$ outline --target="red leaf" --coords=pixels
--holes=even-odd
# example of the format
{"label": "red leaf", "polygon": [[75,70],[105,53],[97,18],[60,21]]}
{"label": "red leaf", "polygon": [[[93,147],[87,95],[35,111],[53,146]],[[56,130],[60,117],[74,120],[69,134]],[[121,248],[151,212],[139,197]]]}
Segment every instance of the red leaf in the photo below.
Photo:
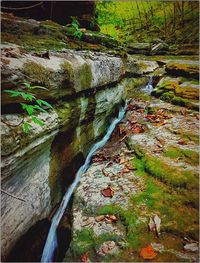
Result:
{"label": "red leaf", "polygon": [[108,187],[102,190],[101,191],[102,195],[106,197],[111,197],[111,199],[114,195],[114,191],[109,185]]}
{"label": "red leaf", "polygon": [[187,145],[187,142],[183,140],[181,140],[177,143],[180,145]]}
{"label": "red leaf", "polygon": [[156,254],[152,246],[150,244],[149,246],[142,248],[142,250],[140,252],[140,256],[144,259],[152,259],[156,257],[157,256],[157,252]]}
{"label": "red leaf", "polygon": [[81,262],[89,262],[89,254],[90,253],[86,252],[81,256]]}

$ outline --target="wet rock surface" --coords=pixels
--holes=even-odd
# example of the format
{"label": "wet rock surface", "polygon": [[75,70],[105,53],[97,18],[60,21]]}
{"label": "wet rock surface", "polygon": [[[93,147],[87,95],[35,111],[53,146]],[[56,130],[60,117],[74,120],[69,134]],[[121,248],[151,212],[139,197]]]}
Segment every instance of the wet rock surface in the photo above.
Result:
{"label": "wet rock surface", "polygon": [[[153,261],[163,261],[172,262],[185,261],[194,262],[198,261],[198,140],[198,113],[183,107],[173,105],[147,95],[143,100],[142,95],[135,99],[131,100],[125,118],[118,126],[108,144],[94,156],[92,163],[87,172],[82,177],[74,195],[73,206],[73,229],[71,246],[66,255],[65,261],[78,260],[86,251],[90,261],[103,261],[107,260],[120,262],[129,261],[134,262],[143,260],[139,255],[140,250],[148,244],[152,246],[156,256]],[[158,233],[158,225],[154,226],[153,230],[148,230],[149,218],[159,218],[155,224],[160,224]],[[89,241],[80,243],[85,234]]]}
{"label": "wet rock surface", "polygon": [[[4,14],[3,19],[2,50],[2,88],[16,90],[16,82],[25,81],[33,85],[45,86],[49,91],[41,90],[36,95],[52,103],[53,109],[35,115],[45,123],[42,127],[33,125],[27,137],[23,130],[22,125],[24,121],[30,122],[30,117],[25,116],[19,106],[19,102],[25,102],[19,97],[12,98],[3,92],[2,101],[3,106],[2,125],[2,211],[2,260],[30,227],[47,217],[52,210],[60,201],[63,193],[73,180],[77,168],[69,169],[68,165],[72,162],[81,165],[92,144],[104,134],[109,124],[110,116],[117,113],[117,106],[123,102],[126,97],[132,98],[125,118],[116,129],[110,142],[96,154],[89,169],[83,176],[74,196],[72,215],[73,219],[73,235],[71,244],[64,261],[142,261],[140,250],[151,245],[156,252],[156,261],[197,261],[198,227],[198,147],[198,112],[192,110],[197,108],[198,91],[197,70],[197,60],[175,58],[176,66],[170,66],[172,58],[167,57],[131,56],[121,53],[119,49],[111,50],[101,46],[110,40],[104,36],[98,37],[98,44],[93,35],[91,43],[69,40],[63,27],[51,21],[38,22],[34,20],[28,20]],[[146,85],[151,76],[158,84],[154,94],[159,97],[178,106],[138,93],[138,87]],[[150,51],[150,44],[135,45],[136,53],[145,53]],[[152,228],[147,230],[151,218]],[[128,78],[122,80],[127,72]],[[33,243],[31,251],[35,252]],[[158,226],[159,218],[162,226]]]}

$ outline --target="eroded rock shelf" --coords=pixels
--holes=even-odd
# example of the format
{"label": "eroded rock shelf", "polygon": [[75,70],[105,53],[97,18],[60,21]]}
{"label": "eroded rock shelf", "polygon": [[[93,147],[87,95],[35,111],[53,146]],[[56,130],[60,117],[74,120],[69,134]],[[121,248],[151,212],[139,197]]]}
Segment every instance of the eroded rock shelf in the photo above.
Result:
{"label": "eroded rock shelf", "polygon": [[[112,119],[118,114],[119,106],[124,104],[126,99],[130,99],[125,117],[116,128],[106,146],[96,153],[88,170],[81,178],[78,186],[58,228],[58,247],[54,260],[68,262],[103,262],[107,261],[130,262],[146,261],[140,255],[141,249],[150,246],[157,262],[198,262],[198,218],[199,196],[198,179],[199,157],[198,153],[199,87],[199,64],[197,56],[173,56],[161,55],[149,44],[136,43],[124,50],[117,41],[103,34],[86,31],[82,41],[66,41],[64,27],[50,21],[42,22],[14,17],[4,13],[2,17],[3,41],[1,48],[2,103],[1,130],[2,146],[1,150],[2,176],[1,218],[2,230],[2,261],[40,261],[43,248],[52,218],[65,192],[73,181],[78,168],[82,165],[92,145],[100,139],[106,132]],[[35,96],[52,104],[52,108],[34,114],[45,124],[41,126],[33,123],[28,135],[23,130],[23,122],[31,122],[31,116],[25,115],[19,104],[26,101],[20,96],[12,97],[6,90],[18,91],[20,82],[47,88],[34,91]],[[162,51],[169,51],[162,42]]]}

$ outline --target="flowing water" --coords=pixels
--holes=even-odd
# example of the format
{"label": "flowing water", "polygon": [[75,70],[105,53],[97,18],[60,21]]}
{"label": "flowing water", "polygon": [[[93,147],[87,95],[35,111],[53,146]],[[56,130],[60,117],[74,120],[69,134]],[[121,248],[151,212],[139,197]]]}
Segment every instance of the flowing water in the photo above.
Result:
{"label": "flowing water", "polygon": [[88,168],[92,158],[96,151],[101,148],[106,144],[109,139],[117,124],[121,121],[125,114],[127,107],[128,102],[126,100],[125,106],[120,108],[120,110],[117,118],[114,119],[109,127],[107,132],[103,138],[92,147],[86,158],[85,163],[81,166],[76,174],[75,180],[74,181],[70,186],[65,194],[61,203],[59,207],[52,220],[51,226],[49,231],[43,252],[41,260],[41,262],[52,262],[53,260],[55,249],[56,249],[58,245],[56,231],[60,221],[63,215],[71,197],[76,187],[79,182],[81,175],[86,172]]}
{"label": "flowing water", "polygon": [[146,86],[143,88],[142,87],[142,91],[147,93],[150,94],[153,90],[153,80],[152,76],[149,76],[148,82]]}

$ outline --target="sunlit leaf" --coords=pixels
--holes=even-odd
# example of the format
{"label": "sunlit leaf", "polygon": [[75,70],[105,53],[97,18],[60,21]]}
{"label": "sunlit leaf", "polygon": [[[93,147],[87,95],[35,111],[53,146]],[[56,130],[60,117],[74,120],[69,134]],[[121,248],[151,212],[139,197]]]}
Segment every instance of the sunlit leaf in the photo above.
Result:
{"label": "sunlit leaf", "polygon": [[47,111],[43,109],[43,108],[38,105],[34,105],[34,109],[36,109],[42,112],[47,112]]}
{"label": "sunlit leaf", "polygon": [[27,111],[28,115],[32,116],[31,115],[33,114],[34,110],[34,106],[23,103],[19,103],[21,104],[23,109]]}
{"label": "sunlit leaf", "polygon": [[44,124],[45,123],[37,118],[38,117],[33,116],[32,119],[32,121],[36,124],[40,126],[43,126]]}
{"label": "sunlit leaf", "polygon": [[39,105],[40,106],[44,105],[48,107],[49,108],[53,108],[49,103],[43,100],[39,99],[40,100],[36,100],[36,101]]}
{"label": "sunlit leaf", "polygon": [[31,126],[32,128],[31,124],[30,124],[26,122],[24,123],[23,124],[23,130],[25,133],[29,133]]}

